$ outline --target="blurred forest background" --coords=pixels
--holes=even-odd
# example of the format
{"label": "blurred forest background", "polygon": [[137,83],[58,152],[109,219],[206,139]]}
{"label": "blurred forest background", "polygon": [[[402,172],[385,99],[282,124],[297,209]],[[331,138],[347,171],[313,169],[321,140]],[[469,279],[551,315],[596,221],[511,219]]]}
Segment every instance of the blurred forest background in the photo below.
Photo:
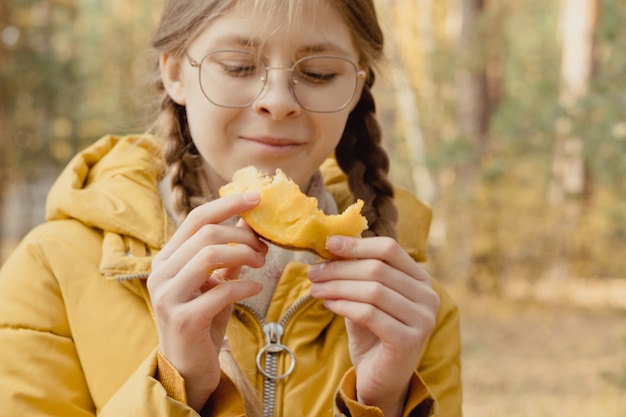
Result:
{"label": "blurred forest background", "polygon": [[[382,67],[378,82],[379,112],[392,158],[394,179],[433,206],[435,214],[431,236],[431,268],[437,276],[470,286],[479,292],[528,291],[536,284],[574,278],[609,280],[623,277],[626,265],[626,199],[626,87],[626,4],[621,0],[378,0],[387,33],[389,65]],[[10,246],[42,218],[42,200],[51,180],[74,153],[104,134],[143,131],[153,118],[152,86],[147,76],[156,61],[148,45],[159,7],[154,1],[8,0],[0,4],[0,209],[3,213],[0,234]]]}
{"label": "blurred forest background", "polygon": [[[393,162],[393,180],[414,191],[434,208],[428,269],[457,292],[475,300],[490,294],[493,300],[545,302],[550,305],[626,311],[626,107],[626,1],[615,0],[378,0],[387,35],[388,64],[382,67],[376,91],[379,101],[379,114]],[[161,2],[138,0],[5,0],[0,3],[0,215],[1,259],[34,224],[42,221],[45,194],[55,176],[74,153],[105,134],[143,131],[152,121],[154,113],[151,84],[147,76],[156,60],[148,45]],[[601,336],[599,349],[614,354],[611,367],[618,373],[597,377],[623,394],[626,387],[626,359],[626,332]],[[466,327],[477,331],[465,335],[471,354],[490,352],[477,339],[481,326],[469,321]],[[475,406],[480,415],[525,415],[518,406],[504,414]],[[612,401],[614,408],[586,415],[617,415],[626,405]],[[490,312],[468,312],[468,319],[486,320]],[[546,320],[528,321],[528,333]],[[588,330],[572,331],[576,338],[585,338]],[[564,415],[537,413],[536,407],[530,415]],[[519,331],[520,342],[529,335]],[[604,394],[610,388],[599,383]]]}

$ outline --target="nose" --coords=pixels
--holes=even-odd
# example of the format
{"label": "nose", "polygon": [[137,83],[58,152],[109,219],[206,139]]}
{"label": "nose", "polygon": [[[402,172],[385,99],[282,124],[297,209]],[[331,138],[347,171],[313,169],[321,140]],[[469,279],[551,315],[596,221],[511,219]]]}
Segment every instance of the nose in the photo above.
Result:
{"label": "nose", "polygon": [[302,108],[296,99],[293,92],[291,76],[291,68],[271,67],[266,68],[266,79],[265,84],[261,93],[253,103],[254,110],[258,112],[268,114],[275,120],[279,120],[291,116],[295,116],[301,113]]}

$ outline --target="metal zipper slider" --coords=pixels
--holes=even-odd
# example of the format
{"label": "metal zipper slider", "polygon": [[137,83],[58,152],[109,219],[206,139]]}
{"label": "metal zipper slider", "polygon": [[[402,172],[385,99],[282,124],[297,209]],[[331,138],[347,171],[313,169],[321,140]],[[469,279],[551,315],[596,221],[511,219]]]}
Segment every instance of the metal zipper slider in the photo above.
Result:
{"label": "metal zipper slider", "polygon": [[[263,325],[263,330],[266,336],[266,344],[261,348],[256,357],[256,364],[259,371],[267,378],[276,381],[284,378],[290,375],[294,371],[296,359],[295,355],[291,349],[281,343],[281,338],[284,332],[284,328],[280,323],[274,322],[270,322]],[[276,355],[284,351],[287,352],[291,358],[289,368],[282,374],[278,375],[277,370]],[[263,362],[264,355],[266,357],[265,366]]]}

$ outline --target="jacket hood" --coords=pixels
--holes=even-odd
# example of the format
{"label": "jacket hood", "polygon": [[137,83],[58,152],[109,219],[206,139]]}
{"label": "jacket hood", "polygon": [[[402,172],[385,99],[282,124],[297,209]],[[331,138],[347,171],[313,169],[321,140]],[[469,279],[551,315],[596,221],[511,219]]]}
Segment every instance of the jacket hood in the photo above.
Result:
{"label": "jacket hood", "polygon": [[[157,190],[162,171],[162,165],[158,143],[151,135],[139,135],[122,137],[110,135],[102,138],[75,156],[65,168],[50,190],[46,205],[46,220],[74,219],[103,232],[103,257],[101,266],[105,275],[112,276],[122,273],[137,273],[149,270],[150,255],[162,248],[174,229],[174,225],[169,219]],[[144,261],[136,263],[138,257]]]}
{"label": "jacket hood", "polygon": [[[72,218],[96,228],[136,238],[155,248],[162,247],[166,238],[166,229],[153,227],[157,219],[163,224],[164,209],[160,199],[154,197],[161,175],[161,160],[156,141],[150,136],[130,136],[124,137],[106,136],[75,156],[61,174],[50,190],[46,206],[46,219],[51,220]],[[146,200],[152,204],[144,204]]]}

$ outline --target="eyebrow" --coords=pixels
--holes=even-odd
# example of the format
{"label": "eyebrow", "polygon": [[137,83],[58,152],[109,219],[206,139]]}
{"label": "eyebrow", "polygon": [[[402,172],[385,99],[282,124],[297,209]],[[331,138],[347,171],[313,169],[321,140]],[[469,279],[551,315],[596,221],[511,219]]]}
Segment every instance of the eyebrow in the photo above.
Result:
{"label": "eyebrow", "polygon": [[300,51],[310,53],[331,52],[349,56],[350,52],[338,45],[337,44],[328,42],[329,43],[318,43],[304,46],[298,49]]}
{"label": "eyebrow", "polygon": [[[336,43],[328,42],[320,42],[301,46],[295,51],[297,56],[309,53],[332,53],[346,56],[350,56],[352,54],[347,50]],[[263,41],[255,38],[251,38],[234,34],[230,35],[226,35],[217,39],[213,43],[214,47],[219,47],[219,45],[231,45],[244,48],[257,49],[263,44]]]}
{"label": "eyebrow", "polygon": [[235,45],[243,47],[257,47],[260,43],[259,41],[245,37],[237,35],[228,35],[217,39],[215,43],[218,44],[226,44]]}

